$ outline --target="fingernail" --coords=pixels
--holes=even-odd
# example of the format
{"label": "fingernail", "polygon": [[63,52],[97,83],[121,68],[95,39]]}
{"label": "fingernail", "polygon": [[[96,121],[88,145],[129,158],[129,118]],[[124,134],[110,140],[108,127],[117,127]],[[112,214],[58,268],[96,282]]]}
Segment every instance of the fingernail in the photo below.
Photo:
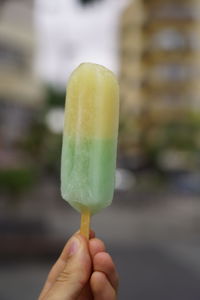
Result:
{"label": "fingernail", "polygon": [[69,256],[71,256],[75,254],[78,250],[80,245],[80,243],[79,239],[78,239],[74,237],[70,243],[69,250]]}

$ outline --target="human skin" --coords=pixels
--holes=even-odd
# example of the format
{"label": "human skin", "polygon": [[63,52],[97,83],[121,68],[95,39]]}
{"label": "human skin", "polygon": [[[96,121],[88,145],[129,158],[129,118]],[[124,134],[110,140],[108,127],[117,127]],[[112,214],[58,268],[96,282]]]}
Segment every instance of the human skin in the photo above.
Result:
{"label": "human skin", "polygon": [[38,300],[117,300],[118,275],[111,256],[106,252],[104,243],[99,239],[95,238],[94,234],[92,231],[88,242],[80,233],[75,233],[66,244],[60,256],[50,271],[47,278]]}

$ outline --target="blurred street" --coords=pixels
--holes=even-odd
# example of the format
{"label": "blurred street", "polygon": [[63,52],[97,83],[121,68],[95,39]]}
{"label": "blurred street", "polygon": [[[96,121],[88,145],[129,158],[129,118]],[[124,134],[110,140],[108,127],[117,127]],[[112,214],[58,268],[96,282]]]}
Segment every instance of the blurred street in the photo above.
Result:
{"label": "blurred street", "polygon": [[[117,192],[112,206],[93,217],[92,226],[98,236],[104,240],[117,265],[120,276],[120,282],[119,299],[162,300],[173,299],[190,300],[192,295],[193,300],[199,299],[200,295],[200,262],[199,258],[200,244],[200,205],[198,197],[182,194],[157,192],[146,194],[141,191],[137,193]],[[38,214],[43,216],[47,224],[44,234],[45,239],[42,244],[40,239],[33,239],[29,236],[26,249],[21,249],[21,254],[17,260],[12,256],[4,254],[5,260],[1,261],[0,278],[0,300],[15,300],[17,292],[19,299],[36,299],[49,270],[57,257],[67,239],[79,226],[79,214],[75,212],[61,199],[55,199],[57,186],[48,196],[44,197],[43,208]],[[37,202],[30,201],[29,211],[36,212],[38,206]],[[48,245],[48,235],[55,241]],[[41,232],[37,229],[35,235],[39,236]],[[7,234],[7,240],[12,240],[11,232],[9,238]],[[39,244],[33,245],[37,240],[41,245],[41,249]],[[48,214],[44,211],[48,205]],[[32,251],[28,248],[31,243]]]}
{"label": "blurred street", "polygon": [[[138,299],[143,300],[170,300],[175,300],[179,299],[184,300],[198,300],[200,296],[200,288],[199,284],[200,276],[200,269],[198,253],[200,250],[200,245],[190,245],[185,247],[186,253],[182,253],[182,251],[173,252],[173,247],[166,248],[147,244],[123,249],[117,248],[111,250],[113,257],[117,264],[120,275],[120,281],[119,300],[125,299],[130,300]],[[52,263],[48,262],[37,261],[29,262],[19,261],[17,262],[1,263],[0,278],[1,278],[0,297],[1,300],[12,300],[16,299],[16,292],[19,299],[28,299],[32,300],[36,299]],[[192,258],[195,268],[192,268],[188,262]]]}

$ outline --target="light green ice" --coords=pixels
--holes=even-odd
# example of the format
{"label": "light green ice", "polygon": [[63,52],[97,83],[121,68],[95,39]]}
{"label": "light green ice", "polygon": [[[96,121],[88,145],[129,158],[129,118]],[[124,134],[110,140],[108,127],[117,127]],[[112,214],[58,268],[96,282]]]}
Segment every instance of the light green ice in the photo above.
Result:
{"label": "light green ice", "polygon": [[62,157],[61,166],[61,189],[62,197],[73,207],[80,212],[85,208],[89,208],[91,215],[99,211],[103,208],[111,204],[113,195],[115,176],[116,154],[116,139],[103,140],[103,139],[80,138],[69,137],[64,135],[63,138]]}

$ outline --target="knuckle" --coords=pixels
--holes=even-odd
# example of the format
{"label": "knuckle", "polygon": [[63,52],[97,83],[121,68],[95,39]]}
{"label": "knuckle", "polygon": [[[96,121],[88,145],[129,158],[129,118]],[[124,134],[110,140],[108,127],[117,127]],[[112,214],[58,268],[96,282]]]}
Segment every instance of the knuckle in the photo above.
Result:
{"label": "knuckle", "polygon": [[63,270],[59,275],[56,280],[58,282],[65,282],[70,280],[70,272],[69,274],[68,270]]}
{"label": "knuckle", "polygon": [[108,266],[108,270],[109,274],[115,274],[116,273],[116,269],[114,265],[115,264],[111,264]]}

